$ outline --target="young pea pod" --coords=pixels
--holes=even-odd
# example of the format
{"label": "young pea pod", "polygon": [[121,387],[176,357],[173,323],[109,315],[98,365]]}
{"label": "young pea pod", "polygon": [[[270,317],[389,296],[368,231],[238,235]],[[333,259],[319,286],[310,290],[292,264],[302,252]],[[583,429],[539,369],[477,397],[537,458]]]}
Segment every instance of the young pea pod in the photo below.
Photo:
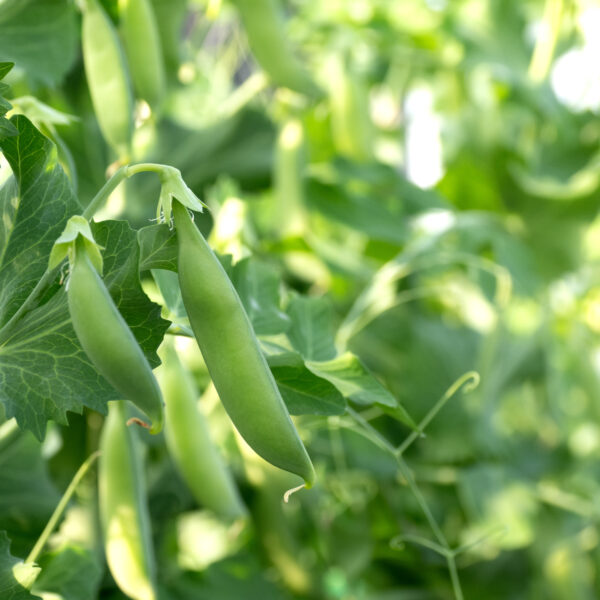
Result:
{"label": "young pea pod", "polygon": [[145,101],[155,110],[159,109],[166,91],[166,78],[160,38],[155,15],[150,0],[119,0],[119,8],[120,30],[124,44],[134,86],[137,96]]}
{"label": "young pea pod", "polygon": [[274,465],[301,476],[309,487],[314,482],[315,474],[311,461],[290,417],[238,295],[222,266],[193,222],[186,208],[174,199],[173,212],[178,242],[178,276],[184,305],[197,341],[218,394],[232,421],[242,436],[257,453]]}
{"label": "young pea pod", "polygon": [[109,414],[105,421],[100,440],[99,479],[99,506],[107,563],[115,581],[121,590],[130,597],[136,600],[155,600],[157,596],[155,590],[155,568],[150,529],[148,509],[145,500],[141,458],[136,448],[132,433],[126,424],[126,411],[125,402],[119,401],[109,407]]}
{"label": "young pea pod", "polygon": [[353,64],[349,55],[341,53],[336,53],[329,60],[328,78],[329,82],[332,138],[337,151],[341,154],[359,162],[367,162],[373,159],[374,130],[369,111],[369,88],[363,73],[358,68],[353,68]]}
{"label": "young pea pod", "polygon": [[254,56],[260,65],[275,83],[309,96],[321,96],[321,91],[302,64],[293,51],[286,36],[284,20],[281,7],[278,0],[232,0],[239,12],[248,38],[249,44]]}
{"label": "young pea pod", "polygon": [[125,58],[114,25],[97,0],[82,0],[83,13],[82,24],[82,47],[85,71],[94,110],[103,136],[121,158],[128,157],[133,127],[133,101]]}
{"label": "young pea pod", "polygon": [[151,433],[157,433],[162,429],[163,419],[163,403],[160,389],[149,364],[129,327],[119,312],[98,273],[90,260],[83,238],[80,234],[75,242],[67,291],[69,309],[74,330],[85,352],[101,375],[125,398],[130,400],[152,420]]}
{"label": "young pea pod", "polygon": [[305,233],[307,225],[307,218],[305,205],[303,176],[306,165],[306,154],[304,130],[301,120],[297,118],[289,118],[284,121],[280,127],[275,150],[273,178],[274,182],[273,189],[276,202],[276,208],[275,213],[279,234],[283,237],[301,236]]}
{"label": "young pea pod", "polygon": [[232,477],[211,438],[208,425],[197,404],[198,396],[195,385],[190,374],[181,363],[176,351],[171,343],[164,342],[159,354],[163,363],[158,371],[159,380],[166,400],[166,417],[165,432],[167,445],[169,452],[182,476],[198,502],[224,519],[235,519],[244,515],[246,511]]}

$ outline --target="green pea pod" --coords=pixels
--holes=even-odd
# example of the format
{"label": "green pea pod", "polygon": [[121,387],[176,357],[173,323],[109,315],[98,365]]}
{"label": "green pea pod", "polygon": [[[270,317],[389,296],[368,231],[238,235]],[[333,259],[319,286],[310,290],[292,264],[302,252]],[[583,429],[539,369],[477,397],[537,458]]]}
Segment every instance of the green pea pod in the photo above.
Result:
{"label": "green pea pod", "polygon": [[83,0],[82,37],[82,47],[85,71],[94,110],[103,136],[121,158],[128,156],[133,129],[133,101],[125,58],[114,25],[97,0]]}
{"label": "green pea pod", "polygon": [[363,74],[357,69],[353,69],[349,56],[336,54],[329,59],[328,81],[329,82],[332,136],[337,152],[359,162],[372,161],[373,155],[374,131],[369,112],[368,84]]}
{"label": "green pea pod", "polygon": [[198,502],[225,519],[234,519],[245,515],[246,511],[232,478],[210,436],[208,425],[197,405],[198,394],[190,374],[181,363],[175,349],[171,343],[164,342],[159,353],[163,364],[158,370],[159,379],[166,401],[166,417],[165,432],[168,449],[178,469]]}
{"label": "green pea pod", "polygon": [[184,305],[197,341],[218,394],[233,423],[247,443],[262,457],[274,465],[301,476],[309,487],[314,482],[315,476],[313,466],[293,424],[238,295],[224,269],[191,219],[186,208],[174,199],[173,212],[178,242],[178,276]]}
{"label": "green pea pod", "polygon": [[286,29],[281,7],[278,0],[232,0],[239,12],[248,38],[249,44],[254,56],[260,65],[275,83],[301,93],[311,96],[318,96],[322,93],[293,51],[286,36]]}
{"label": "green pea pod", "polygon": [[152,547],[148,509],[145,500],[141,458],[138,452],[131,432],[126,424],[126,409],[124,401],[118,401],[109,407],[109,414],[105,421],[100,440],[99,479],[99,506],[107,563],[115,581],[123,592],[136,600],[155,600],[157,596],[155,590],[155,567]]}
{"label": "green pea pod", "polygon": [[160,389],[149,364],[129,327],[119,312],[98,273],[88,257],[82,237],[78,236],[67,289],[68,304],[74,330],[84,350],[100,374],[108,380],[121,396],[131,401],[152,420],[151,433],[157,433],[162,429],[163,419],[163,403]]}
{"label": "green pea pod", "polygon": [[274,184],[273,189],[276,202],[275,214],[279,235],[285,237],[302,236],[306,230],[307,224],[307,217],[305,208],[303,175],[306,164],[306,154],[304,130],[301,120],[297,118],[289,118],[282,123],[279,132],[275,151],[274,170]]}
{"label": "green pea pod", "polygon": [[155,15],[151,2],[147,0],[119,0],[119,8],[120,28],[135,90],[138,97],[144,100],[155,110],[159,109],[166,91],[166,78],[160,38]]}

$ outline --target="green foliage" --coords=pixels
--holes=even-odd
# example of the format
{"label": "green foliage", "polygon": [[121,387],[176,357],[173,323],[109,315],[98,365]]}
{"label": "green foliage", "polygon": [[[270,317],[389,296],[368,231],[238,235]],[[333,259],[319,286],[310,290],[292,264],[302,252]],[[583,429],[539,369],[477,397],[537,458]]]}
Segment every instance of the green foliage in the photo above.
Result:
{"label": "green foliage", "polygon": [[[138,431],[161,600],[252,598],[350,600],[410,598],[591,600],[598,597],[600,412],[600,258],[597,27],[590,2],[554,0],[501,1],[265,0],[258,9],[248,0],[151,2],[166,72],[167,91],[117,117],[134,124],[130,165],[121,164],[101,134],[82,62],[79,3],[65,0],[0,0],[0,598],[123,599],[123,594],[102,560],[102,542],[95,531],[97,482],[88,473],[78,486],[55,536],[42,532],[78,466],[97,448],[108,403],[119,395],[97,372],[77,341],[66,304],[68,233],[60,237],[71,216],[92,233],[102,252],[104,283],[152,367],[158,367],[157,349],[168,334],[202,395],[199,405],[250,515],[232,525],[198,505],[174,465],[163,436]],[[318,475],[315,487],[281,499],[299,480],[261,460],[240,440],[218,398],[192,332],[178,280],[178,234],[170,218],[172,198],[185,204],[234,285],[273,377]],[[115,31],[117,47],[127,36],[117,0],[101,0]],[[238,356],[221,361],[223,381],[235,381],[242,364]],[[46,547],[35,562],[13,558],[30,554],[37,538]],[[136,66],[123,62],[126,78]]]}

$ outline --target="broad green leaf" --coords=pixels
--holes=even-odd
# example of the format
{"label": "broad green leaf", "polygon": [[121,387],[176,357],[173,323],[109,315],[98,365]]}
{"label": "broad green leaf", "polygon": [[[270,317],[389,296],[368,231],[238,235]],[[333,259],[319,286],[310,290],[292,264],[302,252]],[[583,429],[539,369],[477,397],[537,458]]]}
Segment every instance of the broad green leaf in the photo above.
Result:
{"label": "broad green leaf", "polygon": [[[0,399],[5,405],[7,417],[15,416],[21,427],[29,429],[40,439],[44,437],[47,420],[53,420],[65,424],[67,411],[81,412],[83,405],[106,414],[106,401],[117,399],[117,393],[97,372],[81,348],[70,323],[65,291],[61,288],[44,304],[26,315],[19,323],[12,336],[0,349]],[[160,318],[160,307],[150,302],[140,287],[138,267],[139,252],[136,234],[125,222],[105,221],[91,226],[96,242],[104,247],[104,280],[114,300],[153,367],[159,362],[155,352],[169,323]]]}
{"label": "broad green leaf", "polygon": [[355,403],[363,406],[378,405],[385,408],[399,420],[411,428],[415,427],[414,421],[391,393],[376,378],[365,366],[359,358],[349,351],[331,360],[322,362],[306,361],[307,368],[317,375],[329,381],[347,398]]}
{"label": "broad green leaf", "polygon": [[314,298],[295,296],[290,302],[286,311],[291,320],[291,324],[287,332],[287,336],[293,346],[306,360],[323,361],[332,359],[336,354],[333,336],[333,313],[331,303],[325,298]]}
{"label": "broad green leaf", "polygon": [[2,80],[10,71],[14,66],[14,62],[6,62],[2,61],[4,62],[0,62],[0,80]]}
{"label": "broad green leaf", "polygon": [[235,264],[232,271],[232,280],[257,335],[274,335],[285,332],[290,324],[290,319],[280,308],[280,279],[276,272],[265,264],[253,258],[246,258]]}
{"label": "broad green leaf", "polygon": [[259,561],[258,553],[249,554],[243,553],[213,564],[202,572],[192,571],[179,571],[178,576],[164,581],[160,596],[161,600],[231,600],[235,598],[241,598],[271,600],[289,600],[290,596],[287,592],[281,590],[280,586],[265,574],[263,566]]}
{"label": "broad green leaf", "polygon": [[[11,109],[11,104],[3,97],[9,90],[9,86],[0,82],[0,138],[8,136],[12,136],[17,134],[16,128],[5,118],[5,114]],[[2,80],[14,65],[14,63],[8,62],[0,62],[0,80]]]}
{"label": "broad green leaf", "polygon": [[376,199],[365,194],[351,193],[336,185],[313,179],[308,181],[306,195],[312,208],[320,212],[330,219],[340,222],[358,231],[362,231],[371,238],[384,240],[400,244],[406,241],[408,233],[400,201],[398,201],[396,210],[386,210],[385,206]]}
{"label": "broad green leaf", "polygon": [[306,414],[321,415],[339,415],[344,413],[346,404],[342,395],[335,387],[325,379],[314,374],[306,367],[301,357],[295,353],[282,353],[268,356],[267,360],[290,413],[296,415]]}
{"label": "broad green leaf", "polygon": [[[50,480],[41,450],[41,445],[30,433],[17,430],[17,435],[0,449],[0,530],[6,530],[10,536],[17,552],[24,555],[29,552],[60,499],[60,495]],[[0,598],[4,598],[1,593]]]}
{"label": "broad green leaf", "polygon": [[39,560],[39,564],[42,570],[35,582],[33,588],[34,593],[45,594],[55,594],[63,600],[96,600],[98,593],[98,589],[102,575],[102,569],[99,563],[97,555],[90,550],[75,546],[68,545],[48,553],[43,554]]}
{"label": "broad green leaf", "polygon": [[4,600],[42,600],[37,596],[32,595],[23,584],[31,583],[40,569],[33,565],[26,565],[20,560],[14,557],[10,553],[10,541],[5,532],[0,530],[0,597]]}
{"label": "broad green leaf", "polygon": [[69,70],[77,56],[77,46],[78,36],[75,4],[66,0],[46,0],[39,2],[22,2],[22,9],[1,23],[2,32],[0,39],[0,55],[12,61],[19,67],[25,70],[30,78],[50,86],[55,85],[60,82]]}
{"label": "broad green leaf", "polygon": [[67,177],[58,162],[55,146],[37,130],[28,119],[22,116],[16,116],[10,119],[19,131],[19,136],[0,139],[0,147],[14,174],[14,180],[8,180],[0,190],[0,212],[2,216],[2,226],[0,230],[0,325],[6,323],[31,292],[46,269],[51,248],[63,230],[69,217],[81,211]]}
{"label": "broad green leaf", "polygon": [[138,232],[138,237],[140,248],[140,271],[155,269],[177,271],[177,241],[175,229],[170,229],[168,225],[164,224],[159,224],[142,228]]}

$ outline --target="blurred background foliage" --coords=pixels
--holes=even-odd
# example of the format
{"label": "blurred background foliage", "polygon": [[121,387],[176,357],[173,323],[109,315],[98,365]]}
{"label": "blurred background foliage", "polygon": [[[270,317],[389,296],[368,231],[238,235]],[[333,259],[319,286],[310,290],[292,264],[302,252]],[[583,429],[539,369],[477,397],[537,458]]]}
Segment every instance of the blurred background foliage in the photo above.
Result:
{"label": "blurred background foliage", "polygon": [[[308,94],[266,73],[252,52],[237,7],[226,1],[154,0],[170,86],[162,112],[138,104],[133,160],[172,164],[212,210],[199,221],[216,249],[236,261],[250,255],[297,293],[325,300],[338,349],[352,349],[418,423],[459,376],[475,369],[482,379],[477,390],[453,397],[404,456],[408,471],[343,416],[298,418],[298,423],[321,478],[317,487],[281,504],[287,477],[244,457],[208,388],[203,401],[253,514],[252,525],[235,532],[197,508],[158,441],[147,439],[149,495],[166,599],[292,598],[407,600],[460,597],[422,509],[425,505],[452,549],[464,598],[582,600],[600,597],[600,336],[600,152],[600,7],[592,0],[290,0],[282,4],[282,28],[312,87]],[[72,3],[60,0],[5,2],[0,2],[0,55],[18,64],[9,77],[15,110],[27,114],[52,139],[84,205],[100,188],[113,158],[102,138],[92,110],[81,59],[78,12]],[[10,508],[0,509],[0,528],[9,531],[16,555],[27,551],[69,479],[88,451],[99,418],[73,415],[70,428],[54,427],[41,449],[31,439],[0,455],[0,505],[10,496]],[[159,183],[149,175],[132,180],[114,193],[102,215],[146,226],[152,218]],[[83,487],[58,536],[89,545],[91,492]],[[412,430],[376,406],[362,410],[361,417],[396,447]],[[97,568],[73,598],[120,598],[114,584]],[[179,349],[203,388],[208,381],[198,352],[182,338]],[[92,550],[76,559],[100,565]],[[10,475],[27,463],[28,479]],[[43,22],[34,39],[23,34]],[[417,500],[408,482],[412,477],[420,492]],[[116,20],[115,0],[104,3]]]}

